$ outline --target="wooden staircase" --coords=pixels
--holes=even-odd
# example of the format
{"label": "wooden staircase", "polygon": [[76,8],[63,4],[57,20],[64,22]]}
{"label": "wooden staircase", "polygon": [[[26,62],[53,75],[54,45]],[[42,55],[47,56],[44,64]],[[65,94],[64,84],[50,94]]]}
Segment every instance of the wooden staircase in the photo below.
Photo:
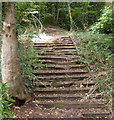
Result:
{"label": "wooden staircase", "polygon": [[[72,109],[77,112],[78,111],[80,111],[81,116],[86,118],[91,117],[98,118],[102,118],[109,117],[110,113],[106,104],[105,100],[104,100],[102,95],[99,95],[99,93],[97,89],[95,91],[91,96],[87,97],[87,93],[94,87],[95,83],[94,81],[87,81],[86,79],[90,77],[90,75],[87,68],[86,68],[85,64],[82,64],[77,60],[81,57],[77,53],[76,49],[70,37],[66,37],[62,37],[55,42],[57,43],[35,43],[34,46],[35,49],[38,53],[38,61],[37,65],[40,62],[47,65],[46,66],[45,68],[39,69],[36,66],[33,70],[36,77],[36,81],[34,81],[34,85],[35,87],[34,92],[36,100],[37,105],[42,105],[45,107],[57,107],[61,108]],[[41,52],[43,51],[42,48],[46,52]]]}

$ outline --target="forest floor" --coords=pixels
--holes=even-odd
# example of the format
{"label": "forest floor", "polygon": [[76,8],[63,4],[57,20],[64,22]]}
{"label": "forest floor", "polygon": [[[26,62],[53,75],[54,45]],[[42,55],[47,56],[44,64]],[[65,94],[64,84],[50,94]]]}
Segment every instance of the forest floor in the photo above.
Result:
{"label": "forest floor", "polygon": [[30,101],[32,102],[25,104],[24,106],[18,107],[14,106],[9,110],[15,115],[13,116],[17,116],[14,118],[77,118],[82,116],[80,116],[80,112],[79,110],[77,111],[73,111],[73,109],[63,109],[52,107],[54,108],[45,108],[44,106],[40,106],[36,104],[35,105],[35,101]]}
{"label": "forest floor", "polygon": [[[88,111],[88,109],[76,109],[62,108],[55,107],[47,108],[41,105],[38,105],[35,99],[33,99],[33,100],[27,103],[22,106],[18,107],[19,106],[11,106],[10,111],[12,112],[16,119],[17,118],[37,118],[35,119],[42,118],[82,118],[83,115],[81,113],[85,111]],[[69,33],[60,29],[56,28],[47,27],[46,30],[49,33],[46,33],[46,35],[55,37],[55,39],[53,39],[53,43],[54,41],[55,40],[62,37],[63,36],[68,36],[72,33]],[[108,112],[104,110],[101,111],[101,109],[97,109],[98,111],[96,112]],[[92,111],[90,110],[94,111],[94,109],[89,110]],[[102,98],[101,101],[99,100],[101,102],[102,102]],[[82,87],[81,85],[80,87]],[[83,120],[85,120],[84,118]]]}

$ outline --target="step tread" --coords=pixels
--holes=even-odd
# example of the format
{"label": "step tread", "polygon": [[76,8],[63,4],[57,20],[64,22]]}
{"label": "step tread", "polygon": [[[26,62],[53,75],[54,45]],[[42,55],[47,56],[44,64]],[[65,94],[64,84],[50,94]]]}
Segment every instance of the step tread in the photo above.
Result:
{"label": "step tread", "polygon": [[43,96],[39,95],[41,96],[37,96],[37,98],[45,98],[43,99],[47,98],[45,99],[49,98],[49,99],[53,98],[57,99],[58,98],[68,98],[66,99],[73,98],[83,98],[83,96],[79,96],[67,95],[60,95],[52,96],[54,95],[50,96],[45,96],[41,95]]}
{"label": "step tread", "polygon": [[54,65],[50,64],[50,66],[48,63],[47,67],[69,67],[67,68],[71,67],[69,68],[74,67],[86,67],[86,65],[85,64],[81,64],[69,65]]}
{"label": "step tread", "polygon": [[53,107],[67,108],[75,108],[79,109],[82,108],[80,109],[85,108],[87,109],[88,108],[104,108],[107,106],[103,103],[88,103],[84,102],[80,103],[69,102],[71,103],[65,102],[52,102],[54,103],[50,102],[46,102],[48,103],[44,102],[41,101],[36,104],[41,105],[42,105],[46,107],[51,107],[55,106]]}
{"label": "step tread", "polygon": [[[57,52],[58,53],[62,51],[63,52],[69,53],[69,52],[76,52],[76,49],[75,50],[72,50],[70,49],[70,51],[67,49],[66,50],[56,50],[56,51],[55,50],[49,49],[45,51],[44,53],[47,52],[48,53],[48,52],[52,52],[54,53]],[[37,50],[38,52],[41,52],[42,51],[42,49],[41,50]],[[37,51],[35,50],[35,51]]]}
{"label": "step tread", "polygon": [[[85,68],[87,67],[83,64],[84,65],[77,65],[79,64],[75,65],[59,65],[55,64],[57,65],[47,64],[45,68],[44,68],[40,70],[44,70],[53,69],[51,70],[56,69],[54,70],[59,69],[59,70],[62,69],[60,70],[71,69],[71,70],[74,69],[81,68]],[[34,66],[38,66],[34,64],[33,67],[35,67],[35,69],[39,68]]]}
{"label": "step tread", "polygon": [[104,116],[102,117],[107,116],[111,115],[112,114],[108,112],[98,113],[89,112],[87,113],[82,113],[83,116]]}
{"label": "step tread", "polygon": [[62,46],[75,46],[72,44],[66,44],[56,43],[58,44],[54,43],[49,43],[51,44],[47,43],[42,43],[38,44],[35,44],[34,47],[49,47]]}
{"label": "step tread", "polygon": [[87,74],[78,74],[76,75],[63,75],[55,76],[57,75],[53,76],[49,76],[45,77],[47,76],[43,77],[44,76],[40,77],[36,76],[39,78],[48,78],[52,79],[53,77],[58,78],[81,78],[85,77],[88,78],[90,76]]}
{"label": "step tread", "polygon": [[34,92],[43,92],[41,93],[45,92],[43,93],[47,92],[45,93],[50,92],[76,92],[85,91],[89,91],[91,89],[89,88],[82,88],[84,89],[80,88],[76,89],[78,88],[74,89],[56,89],[46,90],[48,89],[44,90],[39,90],[35,89]]}
{"label": "step tread", "polygon": [[[57,79],[57,82],[55,81],[50,80],[46,82],[46,79],[45,82],[42,80],[40,81],[39,79],[37,82],[33,82],[33,83],[35,86],[39,86],[40,89],[42,86],[45,92],[47,91],[48,93],[49,91],[48,92],[49,89],[51,93],[51,89],[53,93],[54,92],[65,92],[69,93],[67,92],[73,92],[77,91],[75,92],[89,91],[90,87],[94,85],[95,85],[95,83],[89,84],[85,84],[81,83],[80,85],[80,81],[77,81],[75,79],[75,82],[71,81],[73,82],[67,82],[65,81],[61,82],[60,80],[60,83]],[[70,87],[69,90],[68,88],[69,86]],[[80,88],[78,87],[83,86]],[[46,88],[48,87],[48,90],[47,89]],[[35,90],[38,91],[38,89]],[[58,90],[59,88],[60,90],[61,91]],[[63,90],[64,91],[61,90],[62,88]],[[96,88],[95,92],[97,90]],[[78,84],[76,83],[78,82]],[[68,91],[66,90],[68,89],[68,90]],[[53,91],[54,90],[56,91]]]}
{"label": "step tread", "polygon": [[67,60],[68,58],[71,59],[76,58],[80,58],[80,56],[76,55],[67,56],[65,55],[60,55],[62,56],[56,55],[37,55],[37,58],[52,58],[59,59],[63,59]]}
{"label": "step tread", "polygon": [[58,61],[52,60],[47,59],[49,60],[38,60],[38,62],[46,63],[50,64],[48,63],[53,64],[57,64],[61,65],[72,64],[72,65],[75,64],[75,66],[78,62],[78,60],[73,60],[67,61],[69,60],[65,61],[60,61],[62,62]]}
{"label": "step tread", "polygon": [[71,70],[67,69],[69,70],[49,70],[51,71],[47,70],[34,70],[33,69],[34,73],[38,74],[47,73],[67,73],[65,74],[70,73],[88,73],[88,70],[79,69],[75,70]]}

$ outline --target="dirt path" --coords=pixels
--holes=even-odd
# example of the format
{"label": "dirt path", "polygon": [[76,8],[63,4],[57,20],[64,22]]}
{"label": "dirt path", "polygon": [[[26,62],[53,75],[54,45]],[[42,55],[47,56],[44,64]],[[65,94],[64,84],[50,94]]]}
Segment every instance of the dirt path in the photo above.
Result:
{"label": "dirt path", "polygon": [[42,33],[37,34],[33,34],[32,42],[33,41],[35,43],[51,43],[55,41],[63,36],[64,36],[64,37],[69,35],[70,33],[70,32],[55,28],[46,27],[44,32]]}

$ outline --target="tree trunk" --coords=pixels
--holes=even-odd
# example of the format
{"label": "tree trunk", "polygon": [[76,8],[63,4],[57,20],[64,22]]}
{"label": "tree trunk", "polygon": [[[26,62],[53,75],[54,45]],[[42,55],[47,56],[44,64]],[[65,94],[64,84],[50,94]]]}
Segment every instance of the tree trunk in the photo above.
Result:
{"label": "tree trunk", "polygon": [[16,34],[16,21],[14,11],[14,3],[12,2],[8,2],[6,3],[5,4],[5,8],[4,12],[5,14],[3,24],[3,28],[2,45],[2,50],[1,59],[2,59],[1,63],[2,77],[2,81],[3,83],[7,83],[10,88],[9,90],[9,94],[11,94],[11,96],[19,100],[26,100],[30,99],[29,95],[22,81],[20,71],[19,59],[18,48],[18,42]]}
{"label": "tree trunk", "polygon": [[54,21],[54,25],[56,25],[56,8],[54,4],[53,8],[54,6],[53,10],[54,8],[53,17]]}
{"label": "tree trunk", "polygon": [[70,8],[70,3],[68,3],[68,7],[70,18],[70,31],[73,31],[73,21]]}
{"label": "tree trunk", "polygon": [[60,12],[58,7],[57,12],[57,14],[56,25],[58,24],[59,12]]}

